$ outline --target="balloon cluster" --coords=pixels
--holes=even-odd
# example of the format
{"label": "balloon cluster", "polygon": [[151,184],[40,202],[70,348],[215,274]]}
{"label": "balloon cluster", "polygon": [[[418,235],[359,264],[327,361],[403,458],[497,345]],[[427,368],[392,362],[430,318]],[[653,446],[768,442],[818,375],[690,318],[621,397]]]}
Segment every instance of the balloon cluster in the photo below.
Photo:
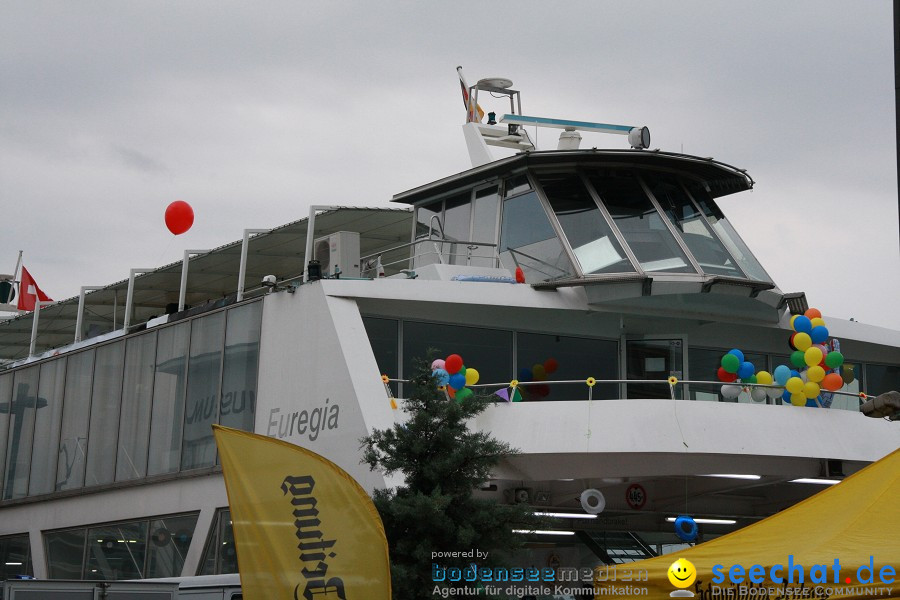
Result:
{"label": "balloon cluster", "polygon": [[844,360],[843,355],[835,349],[835,341],[829,342],[829,332],[819,310],[811,307],[802,315],[794,315],[791,319],[791,327],[794,331],[789,338],[789,344],[793,351],[790,358],[791,364],[800,371],[791,371],[791,376],[785,383],[784,400],[789,401],[795,406],[818,405],[815,401],[824,390],[830,392],[838,390],[845,384],[853,381],[853,369],[843,369],[844,376],[840,373]]}
{"label": "balloon cluster", "polygon": [[733,349],[723,356],[717,374],[718,379],[726,384],[722,386],[721,393],[727,399],[736,399],[743,388],[735,383],[738,379],[745,384],[757,384],[764,386],[774,384],[781,387],[751,387],[750,396],[756,402],[764,401],[767,395],[773,399],[779,397],[795,406],[818,406],[822,391],[831,392],[838,390],[846,383],[852,382],[854,377],[852,367],[845,367],[841,370],[844,360],[843,355],[835,349],[837,344],[833,339],[829,344],[829,333],[819,309],[811,308],[802,315],[794,315],[791,320],[792,333],[788,342],[793,350],[790,359],[793,369],[786,365],[778,365],[771,374],[764,370],[756,371],[753,364],[745,360],[741,350]]}
{"label": "balloon cluster", "polygon": [[[554,358],[548,358],[542,363],[536,363],[531,367],[523,367],[519,369],[518,377],[518,381],[523,382],[539,382],[546,381],[550,375],[556,372],[559,367],[558,361]],[[545,384],[539,384],[535,385],[523,386],[524,393],[532,399],[546,398],[550,393],[550,386]]]}
{"label": "balloon cluster", "polygon": [[445,359],[437,359],[432,362],[432,376],[436,378],[441,389],[446,391],[450,397],[460,403],[474,395],[473,391],[465,386],[477,384],[481,374],[475,369],[465,366],[462,358],[457,354],[451,354]]}
{"label": "balloon cluster", "polygon": [[[736,399],[742,390],[742,386],[734,384],[739,378],[741,383],[750,384],[771,385],[777,378],[765,370],[756,371],[755,364],[745,360],[743,352],[738,349],[732,349],[722,357],[717,373],[718,379],[727,384],[722,386],[721,393],[727,399]],[[777,388],[752,387],[750,391],[751,398],[757,402],[764,402],[768,394],[774,398],[781,394],[781,390]]]}

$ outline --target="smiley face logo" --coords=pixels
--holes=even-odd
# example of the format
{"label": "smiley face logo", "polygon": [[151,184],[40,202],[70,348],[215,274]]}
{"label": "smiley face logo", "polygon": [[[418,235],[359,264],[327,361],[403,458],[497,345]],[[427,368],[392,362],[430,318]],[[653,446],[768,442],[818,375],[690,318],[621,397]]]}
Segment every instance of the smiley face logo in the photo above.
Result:
{"label": "smiley face logo", "polygon": [[674,587],[683,589],[688,587],[694,583],[697,573],[693,564],[685,559],[681,558],[672,563],[667,572],[668,579]]}

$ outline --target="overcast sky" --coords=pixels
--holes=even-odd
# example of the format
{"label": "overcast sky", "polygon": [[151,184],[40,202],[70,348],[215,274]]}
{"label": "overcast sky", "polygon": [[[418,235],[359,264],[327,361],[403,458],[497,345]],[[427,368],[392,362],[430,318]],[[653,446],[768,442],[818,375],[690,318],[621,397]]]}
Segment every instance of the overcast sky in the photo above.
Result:
{"label": "overcast sky", "polygon": [[[757,182],[755,190],[723,198],[721,207],[784,292],[801,291],[826,314],[900,329],[900,265],[894,109],[892,6],[890,1],[467,2],[148,1],[114,2],[6,0],[0,4],[0,199],[5,225],[0,243],[0,271],[12,271],[18,249],[40,286],[56,300],[77,295],[80,285],[104,285],[126,278],[130,267],[155,267],[180,259],[184,248],[211,248],[240,238],[243,228],[277,226],[308,215],[308,204],[386,206],[393,194],[470,167],[460,127],[465,119],[455,67],[462,64],[470,83],[487,76],[507,76],[522,92],[524,114],[651,127],[654,148],[707,156],[747,169]],[[163,226],[164,207],[177,198],[191,203],[197,216],[192,230],[176,238]],[[585,136],[584,146],[626,148],[625,138]],[[539,132],[538,146],[554,148],[557,134]]]}

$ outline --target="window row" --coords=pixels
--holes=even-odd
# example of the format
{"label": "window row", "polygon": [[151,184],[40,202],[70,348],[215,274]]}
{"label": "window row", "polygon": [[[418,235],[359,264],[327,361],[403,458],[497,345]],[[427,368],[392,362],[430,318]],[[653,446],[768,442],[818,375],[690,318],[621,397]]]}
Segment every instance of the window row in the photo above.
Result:
{"label": "window row", "polygon": [[8,500],[216,465],[217,454],[210,424],[215,423],[252,431],[254,424],[262,302],[256,301],[67,355],[0,375],[0,458],[2,499]]}
{"label": "window row", "polygon": [[581,172],[534,172],[534,187],[524,175],[416,207],[416,238],[431,237],[443,238],[447,242],[433,247],[443,256],[425,247],[426,256],[417,256],[414,268],[434,262],[496,267],[493,252],[472,257],[473,249],[483,253],[498,244],[501,264],[510,270],[521,267],[530,281],[544,281],[579,275],[635,273],[701,273],[770,282],[770,278],[723,215],[703,186],[690,186],[672,174],[624,169],[592,169]]}
{"label": "window row", "polygon": [[[626,379],[632,381],[621,391],[618,384],[598,384],[591,389],[593,399],[636,398],[670,398],[668,385],[634,383],[635,380],[664,380],[673,375],[679,379],[715,382],[709,385],[697,384],[675,387],[676,398],[733,402],[751,402],[750,394],[744,391],[735,399],[724,399],[716,375],[722,355],[729,350],[692,347],[683,353],[682,339],[648,340],[626,340],[624,356],[624,368],[620,368],[620,344],[614,340],[524,332],[446,324],[364,317],[363,321],[379,370],[393,379],[406,379],[415,373],[416,361],[426,358],[431,350],[438,359],[455,352],[464,358],[466,365],[478,369],[481,383],[499,383],[517,379],[531,384],[520,387],[524,401],[587,400],[588,392],[583,381],[588,377],[604,380]],[[841,391],[856,395],[861,389],[872,395],[900,388],[900,366],[854,363],[844,364],[847,382]],[[761,369],[771,372],[780,364],[790,365],[790,356],[745,352],[746,359]],[[858,410],[858,397],[834,395],[832,408]],[[402,384],[391,383],[393,393],[399,397],[405,396]],[[576,381],[580,383],[548,384],[555,381]],[[768,399],[768,403],[781,404],[780,398]]]}
{"label": "window row", "polygon": [[49,579],[64,579],[117,580],[181,576],[186,554],[191,543],[199,513],[186,514],[114,523],[93,527],[80,528],[49,532],[44,535]]}

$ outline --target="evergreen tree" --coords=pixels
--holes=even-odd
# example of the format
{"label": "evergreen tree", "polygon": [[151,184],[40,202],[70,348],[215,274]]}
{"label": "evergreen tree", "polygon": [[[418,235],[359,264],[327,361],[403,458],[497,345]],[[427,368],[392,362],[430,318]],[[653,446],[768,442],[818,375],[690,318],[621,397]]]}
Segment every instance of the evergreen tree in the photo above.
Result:
{"label": "evergreen tree", "polygon": [[[507,443],[492,438],[490,433],[468,430],[467,421],[479,414],[491,403],[491,397],[474,395],[460,402],[449,400],[438,385],[426,363],[422,362],[410,384],[411,390],[403,404],[409,420],[386,430],[377,430],[362,440],[363,462],[386,475],[403,474],[404,484],[394,489],[376,490],[373,499],[384,524],[390,551],[393,597],[397,600],[433,599],[435,584],[432,574],[433,566],[467,568],[474,562],[479,566],[512,566],[504,555],[522,545],[524,535],[512,533],[513,529],[534,529],[540,523],[527,506],[473,497],[473,490],[491,477],[491,472],[501,459],[516,453]],[[467,552],[473,550],[490,553],[485,560],[461,557],[432,559],[432,552]],[[466,582],[454,582],[451,587],[462,587]]]}

